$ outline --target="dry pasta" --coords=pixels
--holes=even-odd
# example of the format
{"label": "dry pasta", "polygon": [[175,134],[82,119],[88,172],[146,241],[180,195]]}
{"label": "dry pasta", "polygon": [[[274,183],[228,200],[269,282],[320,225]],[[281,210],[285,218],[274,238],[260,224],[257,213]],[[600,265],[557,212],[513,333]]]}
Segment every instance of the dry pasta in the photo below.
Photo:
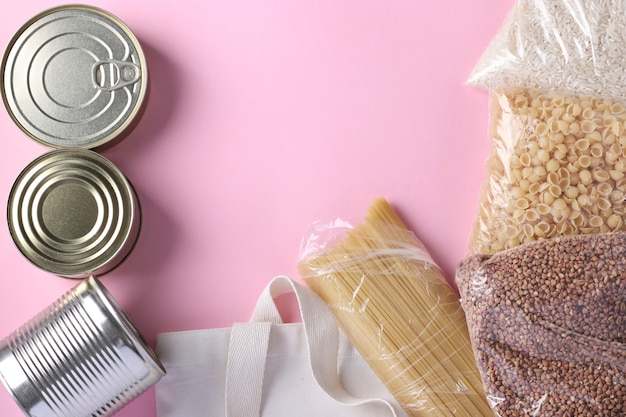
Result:
{"label": "dry pasta", "polygon": [[481,192],[478,212],[471,238],[470,250],[474,253],[491,254],[522,244],[563,235],[612,232],[626,230],[624,224],[626,188],[626,110],[622,104],[611,100],[561,94],[532,89],[511,88],[491,90],[491,119],[490,132],[492,151],[487,163],[487,174]]}
{"label": "dry pasta", "polygon": [[[464,314],[456,294],[443,277],[441,272],[419,240],[408,229],[386,201],[381,198],[373,202],[362,224],[343,228],[336,224],[316,227],[306,237],[299,269],[304,280],[330,307],[344,332],[410,416],[486,416],[491,414],[481,383],[471,346]],[[329,241],[319,241],[321,234],[342,231],[341,236]]]}

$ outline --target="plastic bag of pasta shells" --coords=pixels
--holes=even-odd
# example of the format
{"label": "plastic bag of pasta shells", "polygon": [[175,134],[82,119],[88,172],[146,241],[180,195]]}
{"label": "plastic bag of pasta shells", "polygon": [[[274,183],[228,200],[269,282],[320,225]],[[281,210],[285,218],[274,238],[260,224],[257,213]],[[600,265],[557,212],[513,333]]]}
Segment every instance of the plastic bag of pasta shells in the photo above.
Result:
{"label": "plastic bag of pasta shells", "polygon": [[472,253],[491,254],[529,242],[565,235],[622,231],[626,229],[623,218],[626,213],[626,128],[626,109],[619,101],[533,89],[515,88],[491,89],[490,139],[491,153],[486,164],[486,177],[481,190],[478,210],[469,246]]}
{"label": "plastic bag of pasta shells", "polygon": [[473,255],[462,261],[457,270],[456,281],[461,294],[461,303],[466,313],[473,347],[487,396],[496,415],[502,417],[533,416],[537,417],[556,416],[598,417],[626,415],[626,233],[605,233],[569,236],[534,242],[492,255]]}

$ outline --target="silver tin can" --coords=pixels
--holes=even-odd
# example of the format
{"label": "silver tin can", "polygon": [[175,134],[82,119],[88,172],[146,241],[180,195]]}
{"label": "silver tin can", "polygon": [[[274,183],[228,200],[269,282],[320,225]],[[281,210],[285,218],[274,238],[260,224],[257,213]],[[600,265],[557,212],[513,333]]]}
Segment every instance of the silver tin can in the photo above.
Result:
{"label": "silver tin can", "polygon": [[44,154],[29,164],[18,176],[9,195],[7,214],[9,230],[16,245],[23,255],[37,267],[60,276],[71,278],[83,278],[93,275],[102,275],[120,264],[132,250],[139,235],[141,219],[139,202],[132,186],[121,172],[107,159],[94,151],[82,149],[57,149]]}
{"label": "silver tin can", "polygon": [[96,278],[90,277],[79,284],[58,300],[0,342],[0,377],[18,405],[30,417],[110,416],[155,384],[165,375],[165,370],[155,354],[112,296]]}
{"label": "silver tin can", "polygon": [[48,146],[56,148],[69,147],[95,148],[122,137],[133,127],[141,114],[148,86],[148,73],[145,57],[137,38],[121,20],[106,11],[89,6],[73,5],[58,7],[45,11],[28,21],[12,38],[3,57],[0,73],[1,90],[4,103],[12,119],[28,136]]}

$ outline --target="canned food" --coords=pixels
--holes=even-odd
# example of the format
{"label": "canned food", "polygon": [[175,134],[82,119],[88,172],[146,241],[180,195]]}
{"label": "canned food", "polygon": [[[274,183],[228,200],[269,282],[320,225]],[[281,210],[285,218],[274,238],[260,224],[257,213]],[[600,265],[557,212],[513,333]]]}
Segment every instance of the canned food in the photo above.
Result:
{"label": "canned food", "polygon": [[22,171],[15,182],[9,196],[7,213],[9,229],[14,242],[23,255],[35,265],[42,269],[64,277],[77,278],[104,274],[120,264],[131,251],[138,237],[141,221],[139,202],[133,188],[123,174],[109,160],[97,153],[83,149],[61,149],[51,151],[37,158]]}
{"label": "canned food", "polygon": [[108,291],[96,278],[90,277],[79,284],[58,300],[0,342],[0,378],[17,403],[29,417],[110,416],[155,384],[165,375],[165,369],[139,332]]}
{"label": "canned food", "polygon": [[30,137],[48,146],[58,148],[67,147],[95,148],[109,142],[130,130],[140,116],[148,84],[147,64],[139,42],[129,28],[119,19],[106,11],[89,6],[74,5],[58,7],[45,11],[28,21],[12,38],[3,57],[0,73],[1,92],[5,106],[15,123]]}

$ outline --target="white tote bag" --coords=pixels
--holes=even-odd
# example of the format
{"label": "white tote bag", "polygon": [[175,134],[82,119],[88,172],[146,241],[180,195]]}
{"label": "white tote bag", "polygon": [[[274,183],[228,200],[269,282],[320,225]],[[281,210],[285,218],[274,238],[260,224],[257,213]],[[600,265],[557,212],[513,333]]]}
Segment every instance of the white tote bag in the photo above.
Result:
{"label": "white tote bag", "polygon": [[[261,295],[249,323],[237,323],[230,328],[165,333],[158,335],[156,350],[168,373],[156,386],[157,415],[161,417],[407,417],[390,393],[339,329],[327,305],[312,291],[284,276],[280,276],[273,279]],[[275,296],[290,290],[296,294],[303,322],[284,324],[274,302]]]}

